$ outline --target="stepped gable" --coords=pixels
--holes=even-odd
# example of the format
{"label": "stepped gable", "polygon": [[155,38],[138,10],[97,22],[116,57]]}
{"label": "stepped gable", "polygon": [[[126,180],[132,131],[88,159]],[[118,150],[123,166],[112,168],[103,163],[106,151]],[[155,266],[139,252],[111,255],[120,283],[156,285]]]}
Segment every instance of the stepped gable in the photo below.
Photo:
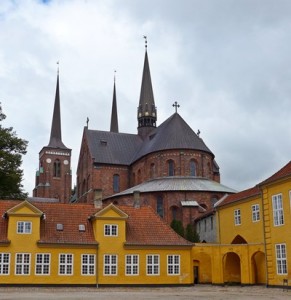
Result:
{"label": "stepped gable", "polygon": [[265,180],[260,183],[259,185],[264,185],[272,182],[283,178],[291,175],[291,161],[287,163],[287,164],[274,174]]}
{"label": "stepped gable", "polygon": [[201,151],[209,153],[213,155],[213,154],[203,141],[191,128],[178,113],[175,113],[171,116],[158,127],[152,131],[145,139],[143,144],[140,150],[135,157],[134,160],[135,161],[148,154],[159,151],[174,149],[188,149]]}
{"label": "stepped gable", "polygon": [[186,246],[190,247],[194,245],[180,236],[154,212],[152,208],[148,206],[144,206],[137,208],[126,206],[117,206],[130,217],[127,219],[126,236],[126,241],[125,245],[136,245],[143,246],[141,245],[162,246]]}
{"label": "stepped gable", "polygon": [[93,130],[86,130],[85,133],[87,137],[89,149],[92,157],[94,158],[95,163],[99,163],[125,165],[129,165],[142,143],[142,139],[138,135],[122,133],[109,132],[105,131]]}
{"label": "stepped gable", "polygon": [[248,189],[242,191],[228,196],[221,202],[216,205],[215,207],[221,207],[231,203],[237,202],[252,197],[260,195],[260,190],[258,186],[255,186],[255,187]]}

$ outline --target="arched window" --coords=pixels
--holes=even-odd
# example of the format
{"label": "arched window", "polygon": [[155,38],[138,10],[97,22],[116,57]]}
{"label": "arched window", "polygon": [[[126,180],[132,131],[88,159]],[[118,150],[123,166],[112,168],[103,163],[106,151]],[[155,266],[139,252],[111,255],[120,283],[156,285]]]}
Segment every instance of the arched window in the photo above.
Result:
{"label": "arched window", "polygon": [[163,199],[162,196],[158,196],[157,199],[157,213],[162,219],[164,215]]}
{"label": "arched window", "polygon": [[168,163],[168,176],[174,176],[174,161],[173,160],[169,160]]}
{"label": "arched window", "polygon": [[196,167],[196,162],[194,160],[190,160],[190,176],[197,176]]}
{"label": "arched window", "polygon": [[118,192],[120,191],[120,176],[118,174],[114,174],[113,177],[113,192],[117,193]]}
{"label": "arched window", "polygon": [[141,170],[139,169],[137,173],[137,184],[140,184],[141,182]]}
{"label": "arched window", "polygon": [[153,162],[150,166],[150,178],[155,178],[155,165]]}
{"label": "arched window", "polygon": [[56,177],[61,177],[61,163],[59,159],[56,159],[54,163],[53,176]]}

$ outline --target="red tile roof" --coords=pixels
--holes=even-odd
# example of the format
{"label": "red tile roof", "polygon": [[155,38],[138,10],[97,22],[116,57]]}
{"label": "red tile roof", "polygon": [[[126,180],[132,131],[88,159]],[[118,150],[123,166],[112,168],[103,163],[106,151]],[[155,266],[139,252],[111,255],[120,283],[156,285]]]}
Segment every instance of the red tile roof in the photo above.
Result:
{"label": "red tile roof", "polygon": [[290,160],[287,164],[274,174],[259,184],[260,185],[264,185],[272,182],[283,178],[291,175],[291,162]]}
{"label": "red tile roof", "polygon": [[[53,203],[33,202],[31,203],[45,214],[41,219],[40,232],[40,244],[54,243],[59,244],[72,244],[95,245],[99,244],[95,239],[92,224],[88,217],[92,216],[101,209],[97,209],[91,204],[69,204]],[[191,246],[192,244],[181,237],[175,232],[149,207],[136,208],[124,206],[118,206],[118,208],[128,215],[126,230],[127,245],[156,245]],[[10,242],[7,239],[7,218],[0,218],[0,243]],[[1,217],[8,210],[20,203],[22,201],[10,201],[2,200],[0,203],[0,211]],[[83,233],[79,231],[79,225],[84,224],[86,229]],[[57,224],[63,224],[63,230],[59,232],[56,228]]]}
{"label": "red tile roof", "polygon": [[228,196],[220,203],[215,207],[219,208],[228,204],[240,201],[251,197],[260,195],[260,190],[258,186],[255,186],[255,187],[239,192],[235,194],[232,194]]}

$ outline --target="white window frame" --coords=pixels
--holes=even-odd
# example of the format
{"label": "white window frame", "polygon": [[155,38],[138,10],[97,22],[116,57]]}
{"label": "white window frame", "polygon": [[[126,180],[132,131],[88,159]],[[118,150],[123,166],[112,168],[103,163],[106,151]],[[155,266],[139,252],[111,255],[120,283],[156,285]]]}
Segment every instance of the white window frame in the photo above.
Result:
{"label": "white window frame", "polygon": [[32,232],[32,222],[30,221],[18,221],[17,224],[17,234],[31,234]]}
{"label": "white window frame", "polygon": [[287,266],[287,253],[286,244],[282,243],[284,244],[276,244],[275,247],[276,260],[277,270],[277,274],[280,275],[284,275],[288,274]]}
{"label": "white window frame", "polygon": [[105,224],[104,227],[104,236],[118,236],[118,225],[116,224]]}
{"label": "white window frame", "polygon": [[168,255],[167,258],[167,269],[168,275],[180,275],[180,255]]}
{"label": "white window frame", "polygon": [[81,257],[81,275],[86,276],[91,276],[95,275],[95,267],[96,255],[94,254],[82,254]]}
{"label": "white window frame", "polygon": [[35,275],[39,276],[40,275],[50,275],[50,269],[51,255],[48,253],[37,253],[35,256]]}
{"label": "white window frame", "polygon": [[139,255],[135,254],[131,254],[133,255],[126,255],[125,258],[125,275],[130,276],[135,276],[139,275]]}
{"label": "white window frame", "polygon": [[283,201],[283,197],[281,193],[272,196],[273,217],[274,226],[280,226],[284,225],[284,218]]}
{"label": "white window frame", "polygon": [[103,266],[104,264],[103,275],[106,276],[117,276],[118,272],[118,256],[115,254],[105,254],[103,257]]}
{"label": "white window frame", "polygon": [[69,276],[73,275],[73,269],[74,255],[70,253],[63,253],[59,254],[59,263],[58,274],[62,276],[65,275],[69,275]]}
{"label": "white window frame", "polygon": [[259,204],[256,204],[252,205],[252,220],[253,222],[257,222],[260,221],[260,208]]}
{"label": "white window frame", "polygon": [[154,255],[147,255],[146,258],[146,272],[148,276],[155,276],[160,275],[160,256],[156,254],[152,254]]}
{"label": "white window frame", "polygon": [[0,275],[10,275],[10,253],[0,253]]}
{"label": "white window frame", "polygon": [[15,256],[15,275],[19,276],[20,275],[30,275],[30,268],[31,254],[29,253],[16,253]]}
{"label": "white window frame", "polygon": [[234,212],[234,220],[235,226],[241,225],[241,210],[239,209],[235,209]]}

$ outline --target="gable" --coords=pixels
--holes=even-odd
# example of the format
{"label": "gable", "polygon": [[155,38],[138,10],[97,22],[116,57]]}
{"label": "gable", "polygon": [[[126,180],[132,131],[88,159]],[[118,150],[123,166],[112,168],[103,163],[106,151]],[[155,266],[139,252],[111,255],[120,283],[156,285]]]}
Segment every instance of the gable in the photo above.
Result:
{"label": "gable", "polygon": [[118,208],[113,204],[111,204],[109,205],[100,211],[95,214],[94,217],[97,219],[127,219],[128,217],[128,215]]}
{"label": "gable", "polygon": [[43,212],[41,211],[36,207],[32,204],[26,200],[22,202],[11,208],[6,212],[8,216],[16,215],[27,216],[39,216],[39,217],[43,215]]}

